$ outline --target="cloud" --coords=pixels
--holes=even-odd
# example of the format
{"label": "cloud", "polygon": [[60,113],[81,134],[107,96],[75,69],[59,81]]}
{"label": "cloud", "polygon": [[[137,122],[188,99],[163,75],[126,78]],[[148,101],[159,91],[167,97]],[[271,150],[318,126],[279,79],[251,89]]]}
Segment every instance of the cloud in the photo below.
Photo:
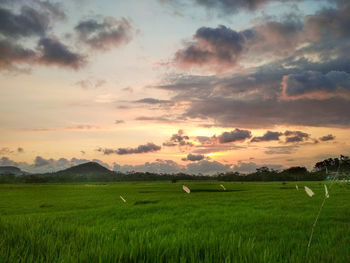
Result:
{"label": "cloud", "polygon": [[207,8],[215,8],[219,10],[224,13],[235,13],[241,9],[254,10],[258,9],[259,7],[272,0],[248,0],[250,1],[242,0],[219,0],[215,1],[209,0],[195,0],[195,2]]}
{"label": "cloud", "polygon": [[305,40],[306,35],[303,29],[303,23],[298,15],[290,15],[279,21],[275,21],[267,18],[263,19],[251,27],[242,31],[236,31],[223,25],[221,25],[216,28],[202,27],[197,30],[193,37],[192,41],[186,43],[184,48],[178,50],[174,56],[174,65],[184,68],[192,67],[203,68],[207,70],[219,72],[236,68],[241,70],[245,68],[247,64],[261,64],[261,61],[268,62],[278,58],[290,56]]}
{"label": "cloud", "polygon": [[120,155],[133,154],[146,153],[153,152],[161,150],[161,147],[152,143],[148,143],[144,145],[139,145],[138,147],[134,148],[119,148],[116,150],[109,148],[104,148],[106,149],[100,148],[98,148],[97,151],[101,152],[105,155],[115,154]]}
{"label": "cloud", "polygon": [[7,147],[4,147],[0,149],[0,154],[3,155],[11,154],[14,152]]}
{"label": "cloud", "polygon": [[239,129],[236,128],[236,129],[230,132],[225,132],[218,136],[219,143],[228,143],[232,142],[243,141],[252,137],[251,132],[247,130],[243,130]]}
{"label": "cloud", "polygon": [[87,78],[89,79],[84,79],[76,82],[75,84],[83,89],[96,89],[101,87],[105,85],[107,80],[101,79]]}
{"label": "cloud", "polygon": [[151,104],[165,104],[172,103],[168,100],[162,100],[151,98],[146,98],[142,99],[134,101],[136,103]]}
{"label": "cloud", "polygon": [[15,38],[21,37],[36,36],[43,36],[47,30],[49,25],[49,18],[45,15],[30,7],[26,6],[22,6],[19,14],[14,14],[11,10],[2,8],[0,6],[0,34],[6,37]]}
{"label": "cloud", "polygon": [[328,135],[320,137],[319,139],[322,141],[331,141],[335,139],[335,136],[331,135],[333,134],[328,134]]}
{"label": "cloud", "polygon": [[197,140],[202,144],[210,143],[211,141],[211,137],[205,136],[196,136],[196,140]]}
{"label": "cloud", "polygon": [[220,172],[224,172],[231,171],[230,165],[225,165],[215,161],[210,161],[204,160],[194,163],[190,163],[185,166],[178,164],[171,160],[162,160],[158,159],[154,162],[146,162],[145,164],[137,165],[122,165],[114,164],[114,171],[127,172],[132,172],[130,171],[138,172],[142,172],[159,173],[157,174],[166,173],[168,174],[183,173],[198,175],[201,174],[208,175],[212,175]]}
{"label": "cloud", "polygon": [[299,147],[298,145],[292,145],[288,146],[270,146],[265,148],[268,150],[264,151],[264,153],[269,155],[278,154],[291,154],[295,152]]}
{"label": "cloud", "polygon": [[338,95],[334,92],[338,91],[343,92],[350,94],[350,76],[348,73],[341,71],[331,71],[326,74],[322,74],[321,72],[310,71],[306,71],[298,74],[292,74],[284,76],[281,84],[282,86],[283,97],[288,99],[289,98],[314,97],[318,98],[322,97],[322,93],[327,93],[325,97],[326,98],[333,95]]}
{"label": "cloud", "polygon": [[68,47],[60,42],[59,40],[51,38],[43,38],[39,41],[37,50],[28,49],[21,46],[13,42],[6,40],[0,40],[0,70],[12,70],[17,69],[17,65],[31,65],[35,64],[54,65],[72,68],[77,69],[85,65],[85,58],[81,55],[70,51]]}
{"label": "cloud", "polygon": [[78,33],[80,41],[95,50],[108,50],[115,47],[128,43],[131,39],[132,31],[132,27],[131,23],[128,19],[124,18],[119,20],[112,17],[106,17],[101,23],[93,19],[85,20],[79,22],[75,29]]}
{"label": "cloud", "polygon": [[18,147],[17,149],[17,153],[23,153],[24,151],[24,149],[22,147]]}
{"label": "cloud", "polygon": [[263,136],[257,137],[252,138],[251,142],[255,142],[272,141],[278,141],[280,136],[283,134],[281,132],[277,132],[267,131]]}
{"label": "cloud", "polygon": [[0,40],[0,70],[5,70],[3,69],[10,70],[15,69],[17,64],[27,64],[27,65],[33,62],[33,61],[36,57],[36,52],[30,49],[27,49],[21,46],[5,40]]}
{"label": "cloud", "polygon": [[50,164],[50,162],[52,163],[55,161],[52,159],[47,160],[41,157],[42,156],[37,156],[34,161],[34,165],[35,167],[46,166]]}
{"label": "cloud", "polygon": [[350,19],[349,10],[350,12],[350,6],[347,0],[343,2],[338,1],[339,5],[335,8],[324,8],[315,14],[306,16],[305,19],[305,29],[309,37],[313,40],[319,40],[333,38],[346,38],[350,36],[350,31],[349,27]]}
{"label": "cloud", "polygon": [[183,49],[176,52],[174,60],[176,64],[183,67],[200,66],[209,66],[222,65],[231,66],[235,65],[238,59],[244,50],[245,48],[246,42],[253,38],[254,36],[253,32],[248,30],[247,31],[237,32],[220,24],[220,26],[216,28],[203,27],[199,28],[193,37],[194,41],[190,43]]}
{"label": "cloud", "polygon": [[226,165],[216,161],[212,161],[202,160],[202,161],[194,163],[190,163],[187,165],[187,169],[186,169],[189,174],[202,174],[207,175],[207,174],[211,175],[219,173],[231,171],[231,167],[230,165]]}
{"label": "cloud", "polygon": [[[190,1],[186,0],[158,0],[162,3],[167,3],[175,7],[185,6],[189,4],[189,2],[192,4],[204,7],[209,11],[215,11],[222,15],[231,15],[243,10],[248,11],[255,11],[262,8],[265,5],[270,2],[277,2],[277,0],[194,0]],[[281,0],[284,2],[293,2],[296,0]]]}
{"label": "cloud", "polygon": [[7,157],[0,158],[0,166],[15,166],[21,169],[21,170],[33,173],[40,173],[53,172],[61,170],[91,161],[96,162],[109,169],[112,168],[107,164],[100,160],[94,159],[93,160],[73,158],[69,160],[65,158],[54,159],[52,158],[46,159],[40,156],[37,156],[32,163],[22,162],[17,162],[12,160]]}
{"label": "cloud", "polygon": [[183,172],[185,168],[184,166],[180,165],[175,162],[171,160],[162,160],[158,159],[154,162],[147,162],[143,164],[139,165],[119,165],[116,163],[114,163],[113,168],[114,171],[127,173],[125,172],[145,172],[161,174],[163,173],[172,174]]}
{"label": "cloud", "polygon": [[67,16],[66,15],[62,8],[61,4],[59,3],[54,3],[47,1],[33,0],[42,10],[46,12],[52,17],[57,20],[65,20]]}
{"label": "cloud", "polygon": [[246,149],[246,146],[240,146],[229,144],[213,144],[213,140],[211,138],[210,144],[204,144],[197,146],[195,146],[195,148],[193,151],[193,153],[202,154],[215,153],[219,152],[232,151],[244,149]]}
{"label": "cloud", "polygon": [[183,161],[200,161],[206,158],[205,157],[205,156],[200,154],[198,155],[192,154],[188,154],[186,157],[181,159]]}
{"label": "cloud", "polygon": [[232,169],[233,169],[233,171],[246,174],[255,172],[257,168],[264,167],[262,166],[267,167],[271,169],[278,170],[284,169],[282,165],[270,164],[257,165],[256,163],[252,162],[238,162],[238,164],[234,165]]}
{"label": "cloud", "polygon": [[299,131],[285,131],[284,135],[286,136],[286,143],[295,143],[302,142],[306,140],[310,139],[310,135],[306,133]]}
{"label": "cloud", "polygon": [[348,100],[341,98],[333,98],[322,100],[306,100],[280,101],[273,99],[267,99],[263,100],[258,98],[247,101],[243,100],[217,97],[194,101],[190,102],[189,106],[182,115],[191,119],[196,119],[215,120],[215,125],[225,127],[236,126],[258,128],[268,128],[277,125],[300,125],[320,127],[324,126],[333,127],[341,127],[350,126],[350,116],[347,110],[349,104]]}
{"label": "cloud", "polygon": [[172,135],[170,139],[167,141],[163,143],[163,146],[171,147],[176,146],[193,146],[193,143],[189,141],[189,136],[185,135],[184,136],[184,131],[180,129],[179,131],[178,129],[178,133]]}
{"label": "cloud", "polygon": [[83,66],[86,62],[84,56],[77,53],[71,52],[67,46],[63,44],[57,39],[45,37],[45,38],[40,39],[38,46],[42,54],[39,60],[41,64],[51,65],[55,65],[65,67],[69,67],[74,69],[78,69]]}

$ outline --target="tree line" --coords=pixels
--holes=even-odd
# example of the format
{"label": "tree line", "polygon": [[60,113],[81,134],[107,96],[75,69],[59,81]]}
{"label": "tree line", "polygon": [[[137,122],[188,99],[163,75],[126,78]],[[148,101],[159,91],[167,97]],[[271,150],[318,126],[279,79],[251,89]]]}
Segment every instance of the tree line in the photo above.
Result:
{"label": "tree line", "polygon": [[243,174],[238,172],[232,172],[220,173],[212,176],[202,175],[192,175],[183,173],[171,174],[158,174],[146,172],[131,172],[125,173],[108,171],[107,173],[88,173],[66,172],[62,171],[54,173],[38,174],[18,175],[8,174],[0,175],[0,183],[58,183],[81,182],[109,182],[132,181],[168,181],[175,182],[179,180],[207,180],[230,181],[238,182],[239,181],[246,182],[255,181],[259,182],[276,181],[321,181],[326,179],[338,171],[345,178],[349,179],[350,175],[350,161],[349,157],[341,155],[340,158],[329,158],[316,163],[312,171],[309,171],[304,167],[297,166],[279,171],[265,167],[257,168],[255,172],[247,174]]}

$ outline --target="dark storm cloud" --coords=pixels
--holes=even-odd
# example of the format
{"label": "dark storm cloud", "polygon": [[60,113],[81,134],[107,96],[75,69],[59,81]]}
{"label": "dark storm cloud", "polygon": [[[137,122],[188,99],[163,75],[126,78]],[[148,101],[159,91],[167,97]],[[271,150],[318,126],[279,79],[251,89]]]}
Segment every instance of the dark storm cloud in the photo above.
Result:
{"label": "dark storm cloud", "polygon": [[341,98],[332,98],[324,100],[311,100],[277,101],[273,99],[265,100],[258,99],[250,101],[243,101],[231,99],[219,98],[205,100],[192,102],[190,106],[184,114],[187,118],[198,118],[205,119],[210,118],[216,121],[217,125],[226,126],[255,127],[270,127],[275,125],[284,124],[314,126],[328,126],[341,127],[350,125],[350,114],[348,110],[349,101]]}
{"label": "dark storm cloud", "polygon": [[148,143],[144,145],[139,145],[138,147],[134,148],[119,148],[115,150],[113,149],[108,148],[102,149],[104,148],[98,148],[97,151],[101,152],[105,155],[115,154],[119,155],[134,154],[145,153],[158,151],[162,148],[160,146],[156,145],[153,143]]}
{"label": "dark storm cloud", "polygon": [[[73,51],[70,47],[62,43],[61,39],[50,37],[54,32],[55,21],[59,20],[61,21],[66,19],[66,14],[62,8],[62,4],[49,1],[34,0],[22,1],[6,1],[2,0],[0,3],[0,45],[1,52],[0,59],[0,70],[25,71],[29,71],[29,69],[18,67],[24,64],[38,65],[36,64],[53,65],[70,68],[78,69],[85,65],[87,55],[83,55]],[[124,18],[118,20],[107,16],[101,23],[92,19],[80,22],[75,28],[78,33],[79,40],[92,48],[106,50],[110,48],[127,42],[131,39],[132,27],[130,21]],[[34,41],[38,41],[38,45],[36,48],[28,46]]]}
{"label": "dark storm cloud", "polygon": [[284,95],[286,98],[291,97],[306,95],[314,93],[318,93],[322,92],[333,93],[337,90],[343,90],[350,93],[350,76],[348,73],[341,71],[331,71],[326,74],[323,74],[319,72],[311,71],[301,73],[297,74],[291,74],[283,77],[282,86]]}
{"label": "dark storm cloud", "polygon": [[299,131],[285,131],[284,135],[286,136],[286,143],[295,143],[302,142],[306,140],[310,139],[310,135],[306,133]]}
{"label": "dark storm cloud", "polygon": [[247,130],[243,130],[239,129],[236,128],[236,129],[230,132],[224,132],[220,135],[217,137],[219,141],[219,143],[228,143],[232,142],[243,141],[252,137],[251,132]]}
{"label": "dark storm cloud", "polygon": [[[53,19],[62,19],[66,16],[58,4],[53,3],[46,1],[33,0],[29,1],[23,1],[3,2],[3,6],[0,7],[0,70],[29,71],[18,66],[24,66],[41,64],[50,65],[56,65],[73,68],[77,69],[84,64],[84,57],[71,51],[68,47],[60,42],[58,39],[54,39],[46,36],[51,28],[51,23]],[[38,46],[35,48],[27,48],[26,40],[34,41],[38,41]],[[11,8],[7,10],[4,6]],[[17,13],[12,10],[19,10]]]}
{"label": "dark storm cloud", "polygon": [[305,19],[305,23],[306,31],[313,40],[317,40],[328,39],[331,37],[336,38],[342,38],[350,36],[350,6],[348,1],[344,1],[343,3],[338,6],[338,8],[324,8],[315,14],[306,16]]}
{"label": "dark storm cloud", "polygon": [[[297,62],[298,59],[303,59],[304,55],[321,58],[320,64],[335,57],[342,58],[342,54],[346,54],[348,58],[350,30],[350,4],[345,1],[335,7],[324,8],[314,14],[307,15],[303,18],[300,14],[292,14],[286,15],[283,19],[278,21],[271,17],[262,19],[252,27],[239,32],[221,25],[217,28],[202,27],[198,29],[193,38],[186,46],[175,53],[174,61],[178,66],[187,67],[189,66],[203,68],[218,72],[231,69],[238,65],[243,66],[247,63],[260,63],[265,60],[274,60],[291,56],[291,61]],[[223,2],[228,3],[232,7],[231,1],[203,1],[205,3],[211,3],[211,6],[222,5]],[[339,69],[331,68],[327,72],[321,71],[325,74],[331,71],[339,71]],[[232,1],[241,6],[240,2]],[[242,2],[248,3],[251,1],[243,1]]]}
{"label": "dark storm cloud", "polygon": [[180,160],[185,161],[200,161],[204,159],[206,157],[203,155],[199,154],[197,155],[193,154],[189,154],[185,157],[187,158],[183,158]]}
{"label": "dark storm cloud", "polygon": [[241,54],[244,50],[246,42],[255,37],[254,36],[253,32],[248,30],[247,31],[237,32],[220,24],[220,26],[216,28],[203,27],[199,28],[193,37],[194,38],[194,42],[188,44],[188,46],[176,52],[175,57],[175,63],[185,67],[195,65],[200,66],[209,64],[216,64],[218,65],[223,64],[234,65]]}
{"label": "dark storm cloud", "polygon": [[333,141],[335,138],[336,137],[331,134],[328,134],[328,135],[320,137],[319,139],[322,141]]}
{"label": "dark storm cloud", "polygon": [[2,8],[0,6],[0,33],[4,36],[13,38],[22,37],[26,37],[35,35],[40,36],[44,35],[48,28],[49,22],[49,18],[45,15],[32,8],[24,5],[21,9],[19,14],[14,14],[11,10]]}
{"label": "dark storm cloud", "polygon": [[63,67],[70,67],[76,69],[82,67],[85,63],[85,59],[82,55],[73,52],[69,50],[68,46],[61,43],[58,39],[48,38],[42,38],[39,42],[38,46],[42,54],[39,60],[42,64],[62,66]]}
{"label": "dark storm cloud", "polygon": [[94,49],[103,50],[107,50],[113,47],[119,46],[123,44],[128,43],[131,39],[133,29],[131,24],[129,20],[125,18],[119,20],[112,17],[106,17],[101,23],[93,19],[85,20],[79,22],[75,29],[78,33],[80,41],[84,43]]}
{"label": "dark storm cloud", "polygon": [[312,62],[305,59],[297,59],[289,58],[255,68],[255,72],[247,74],[236,74],[230,77],[202,76],[178,76],[157,87],[173,92],[173,101],[184,100],[188,102],[188,106],[181,117],[192,119],[213,120],[215,125],[227,127],[233,126],[248,127],[271,127],[281,124],[316,126],[325,126],[342,127],[350,125],[350,114],[348,110],[349,100],[345,97],[335,96],[331,93],[322,100],[313,98],[302,98],[294,100],[281,100],[282,94],[282,89],[281,85],[283,77],[292,74],[300,74],[304,71],[318,71],[326,74],[332,71],[342,71],[349,74],[350,57],[346,53],[327,61]]}
{"label": "dark storm cloud", "polygon": [[[193,119],[213,120],[215,125],[219,126],[262,127],[271,127],[280,124],[319,126],[335,126],[342,127],[350,125],[350,114],[348,110],[349,98],[340,96],[334,97],[334,93],[329,92],[321,99],[317,98],[299,98],[295,100],[284,100],[283,91],[281,84],[284,76],[302,74],[308,71],[316,71],[329,76],[336,83],[346,83],[344,76],[349,73],[350,58],[345,49],[341,51],[337,50],[335,57],[323,59],[315,62],[302,58],[290,57],[256,68],[255,72],[247,74],[236,74],[229,77],[205,76],[176,76],[158,87],[172,92],[174,101],[183,100],[187,101],[189,106],[181,117]],[[305,54],[312,53],[313,49],[309,47],[297,55],[301,57]],[[316,52],[325,52],[323,47]],[[328,49],[332,49],[331,45]]]}
{"label": "dark storm cloud", "polygon": [[305,40],[305,34],[303,31],[303,23],[299,16],[291,15],[286,17],[281,21],[277,21],[265,19],[250,28],[239,32],[225,26],[221,25],[216,28],[202,27],[197,30],[193,37],[192,41],[187,43],[184,48],[180,49],[175,53],[174,60],[175,65],[181,67],[203,67],[213,71],[220,71],[233,68],[245,61],[252,63],[256,62],[260,63],[263,60],[289,56],[295,51],[299,44]]}
{"label": "dark storm cloud", "polygon": [[263,136],[257,137],[252,138],[251,142],[255,142],[272,141],[278,141],[280,136],[284,133],[278,132],[267,131]]}

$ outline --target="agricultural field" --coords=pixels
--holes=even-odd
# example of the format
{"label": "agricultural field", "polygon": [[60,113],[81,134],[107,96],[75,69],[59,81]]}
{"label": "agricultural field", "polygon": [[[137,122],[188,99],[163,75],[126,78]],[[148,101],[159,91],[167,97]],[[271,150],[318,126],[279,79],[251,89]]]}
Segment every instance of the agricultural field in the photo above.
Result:
{"label": "agricultural field", "polygon": [[[221,182],[160,182],[65,184],[22,184],[0,185],[0,262],[194,262],[350,262],[350,183],[335,183],[329,191],[330,196],[326,201],[316,226],[309,252],[307,254],[307,246],[312,227],[324,197],[324,185],[330,182],[298,182],[298,191],[295,182],[251,183],[223,183],[227,191],[220,187]],[[310,198],[304,190],[304,185],[310,187],[316,194]],[[182,190],[182,183],[191,189],[190,195]]]}

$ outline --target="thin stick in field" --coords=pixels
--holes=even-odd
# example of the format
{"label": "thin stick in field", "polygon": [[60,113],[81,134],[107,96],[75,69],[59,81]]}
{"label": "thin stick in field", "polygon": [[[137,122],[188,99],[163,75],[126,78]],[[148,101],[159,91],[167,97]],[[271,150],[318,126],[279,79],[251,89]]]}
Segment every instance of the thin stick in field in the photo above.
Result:
{"label": "thin stick in field", "polygon": [[[325,194],[324,198],[317,215],[314,223],[312,227],[311,233],[310,235],[308,244],[307,249],[307,253],[308,255],[309,251],[311,244],[315,227],[317,225],[318,219],[320,215],[326,200],[329,196],[328,190],[325,184]],[[340,158],[337,170],[335,175],[332,180],[331,184],[329,188],[330,190],[332,187],[332,186],[339,174],[340,164],[341,159]],[[326,166],[326,174],[328,174],[328,171]]]}

